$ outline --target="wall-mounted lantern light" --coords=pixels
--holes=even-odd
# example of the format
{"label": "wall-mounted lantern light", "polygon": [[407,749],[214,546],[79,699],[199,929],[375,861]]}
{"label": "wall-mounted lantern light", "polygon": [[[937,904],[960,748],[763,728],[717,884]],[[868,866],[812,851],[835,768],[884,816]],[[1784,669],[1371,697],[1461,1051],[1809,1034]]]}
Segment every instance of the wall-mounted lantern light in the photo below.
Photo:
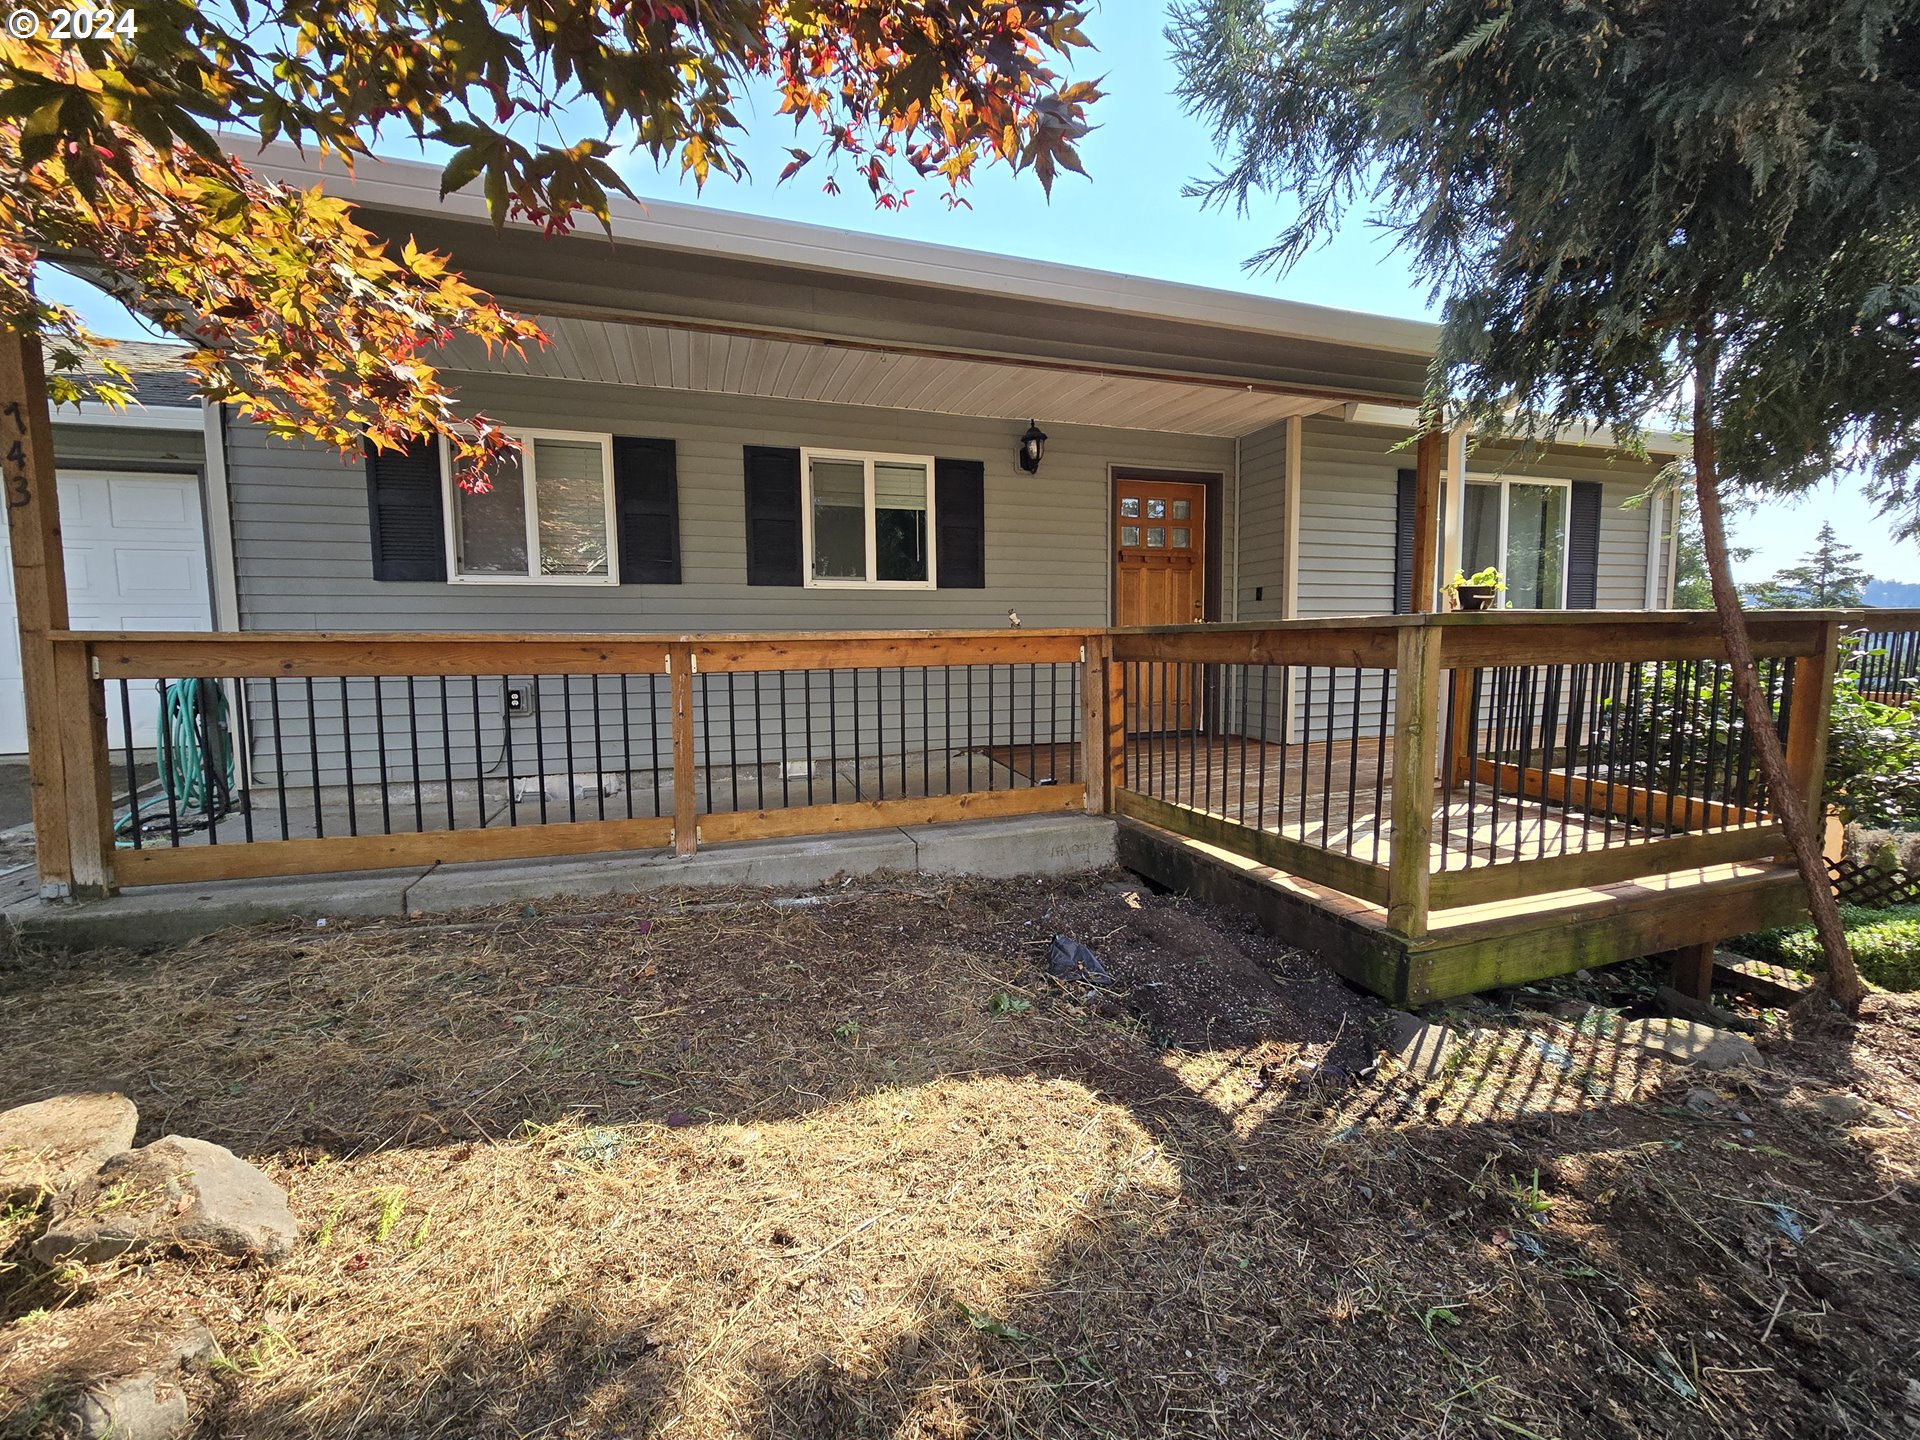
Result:
{"label": "wall-mounted lantern light", "polygon": [[1048,436],[1039,429],[1036,420],[1019,439],[1018,462],[1022,470],[1030,475],[1038,472]]}

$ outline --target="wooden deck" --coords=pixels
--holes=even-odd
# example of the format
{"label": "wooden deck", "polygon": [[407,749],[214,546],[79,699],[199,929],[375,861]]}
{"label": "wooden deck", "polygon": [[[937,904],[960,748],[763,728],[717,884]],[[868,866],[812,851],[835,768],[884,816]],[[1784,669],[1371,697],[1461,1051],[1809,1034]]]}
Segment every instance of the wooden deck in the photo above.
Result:
{"label": "wooden deck", "polygon": [[[1282,745],[1232,737],[1167,736],[1133,739],[1127,751],[1128,789],[1371,864],[1384,865],[1391,851],[1393,823],[1389,810],[1393,772],[1391,747],[1373,738]],[[1458,788],[1434,805],[1429,862],[1434,873],[1627,848],[1670,833],[1658,811],[1653,826],[1615,816],[1586,814],[1571,804],[1539,800],[1479,782]],[[991,758],[1016,774],[1038,780],[1067,777],[1075,746],[996,747]]]}

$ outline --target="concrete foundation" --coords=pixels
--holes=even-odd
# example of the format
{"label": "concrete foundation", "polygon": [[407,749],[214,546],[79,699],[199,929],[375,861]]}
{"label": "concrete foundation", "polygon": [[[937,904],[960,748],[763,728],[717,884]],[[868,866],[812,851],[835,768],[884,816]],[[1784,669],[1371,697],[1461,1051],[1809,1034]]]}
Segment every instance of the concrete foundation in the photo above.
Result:
{"label": "concrete foundation", "polygon": [[567,896],[617,895],[675,887],[760,887],[806,890],[841,876],[865,876],[883,872],[992,878],[1075,873],[1115,864],[1115,824],[1102,816],[1057,814],[715,845],[683,860],[662,852],[437,866],[328,876],[145,887],[93,902],[26,900],[5,908],[4,926],[19,943],[65,950],[120,946],[143,948],[178,942],[228,927],[260,922],[402,916]]}

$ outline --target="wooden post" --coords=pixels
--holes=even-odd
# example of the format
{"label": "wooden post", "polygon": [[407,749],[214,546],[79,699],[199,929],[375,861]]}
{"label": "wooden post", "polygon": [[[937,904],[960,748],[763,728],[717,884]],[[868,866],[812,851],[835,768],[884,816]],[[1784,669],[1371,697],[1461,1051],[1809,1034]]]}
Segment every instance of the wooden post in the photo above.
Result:
{"label": "wooden post", "polygon": [[[1821,824],[1825,768],[1835,681],[1839,659],[1841,622],[1834,620],[1823,625],[1819,645],[1813,653],[1796,657],[1792,674],[1792,701],[1785,747],[1787,768],[1812,824]],[[1785,864],[1794,862],[1790,850],[1780,857]]]}
{"label": "wooden post", "polygon": [[1104,635],[1089,634],[1082,647],[1081,684],[1081,711],[1083,766],[1086,787],[1085,808],[1088,813],[1101,814],[1107,809],[1106,782],[1111,769],[1108,749],[1111,739],[1107,722],[1106,688],[1108,681],[1107,655],[1111,641]]}
{"label": "wooden post", "polygon": [[1716,945],[1710,942],[1687,946],[1671,953],[1670,983],[1674,989],[1692,999],[1708,1003],[1712,997],[1712,977]]}
{"label": "wooden post", "polygon": [[1427,934],[1434,797],[1439,734],[1440,629],[1425,623],[1400,629],[1397,655],[1388,896],[1388,929],[1405,939],[1419,939]]}
{"label": "wooden post", "polygon": [[69,798],[59,693],[51,633],[68,629],[69,619],[50,419],[46,397],[43,357],[38,339],[9,328],[0,330],[0,488],[4,489],[18,620],[29,757],[30,796],[41,894],[54,897],[70,893],[73,879],[68,817]]}
{"label": "wooden post", "polygon": [[693,658],[691,645],[676,644],[670,647],[668,658],[672,704],[672,728],[674,795],[673,843],[677,857],[688,857],[697,852],[698,828],[696,797],[693,700]]}
{"label": "wooden post", "polygon": [[1436,430],[1421,432],[1416,444],[1411,609],[1416,612],[1432,612],[1435,607],[1440,501],[1440,479],[1446,444],[1446,433]]}
{"label": "wooden post", "polygon": [[58,707],[64,719],[62,737],[70,865],[70,892],[74,897],[97,898],[114,892],[114,842],[111,773],[103,686],[92,676],[86,644],[76,641],[55,642],[53,656]]}
{"label": "wooden post", "polygon": [[1451,712],[1443,785],[1450,791],[1465,784],[1468,777],[1472,734],[1478,718],[1475,713],[1473,690],[1474,670],[1456,669],[1448,671],[1448,690]]}
{"label": "wooden post", "polygon": [[1104,788],[1107,810],[1111,813],[1115,806],[1115,798],[1121,790],[1127,788],[1128,704],[1125,663],[1112,658],[1112,643],[1110,637],[1105,643],[1106,656],[1106,713],[1104,719],[1107,734],[1106,759],[1108,769]]}

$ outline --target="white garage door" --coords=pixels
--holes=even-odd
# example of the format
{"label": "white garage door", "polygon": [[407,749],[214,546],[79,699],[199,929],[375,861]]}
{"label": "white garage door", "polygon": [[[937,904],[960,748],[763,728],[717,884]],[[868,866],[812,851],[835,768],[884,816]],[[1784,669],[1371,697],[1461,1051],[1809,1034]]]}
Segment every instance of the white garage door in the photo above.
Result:
{"label": "white garage door", "polygon": [[[71,625],[80,630],[205,630],[211,628],[205,540],[197,476],[62,471],[58,478]],[[0,647],[0,753],[22,754],[26,747],[17,618],[10,566],[0,566],[5,577],[0,619],[10,640]],[[145,681],[129,685],[136,746],[154,744],[157,698]],[[117,685],[108,694],[108,728],[115,747],[124,743]]]}

